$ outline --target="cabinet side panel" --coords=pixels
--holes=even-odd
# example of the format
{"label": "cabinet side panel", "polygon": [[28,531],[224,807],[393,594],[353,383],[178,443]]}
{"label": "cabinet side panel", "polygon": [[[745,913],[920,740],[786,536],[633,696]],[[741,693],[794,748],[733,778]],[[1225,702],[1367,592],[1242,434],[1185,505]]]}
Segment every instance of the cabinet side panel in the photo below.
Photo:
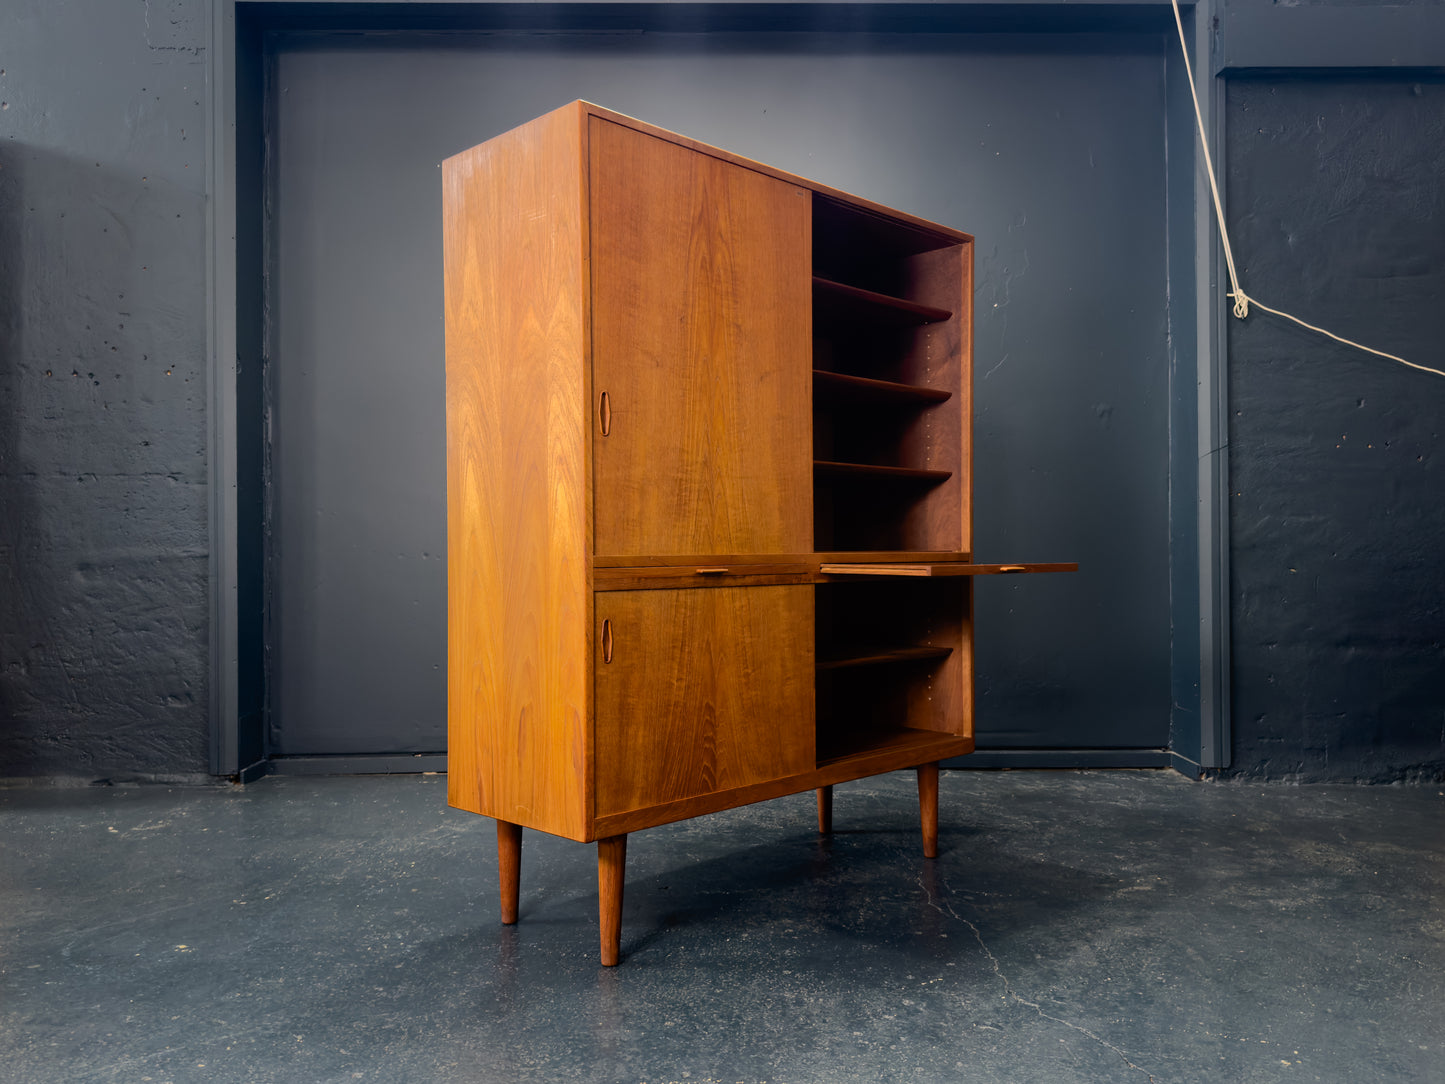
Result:
{"label": "cabinet side panel", "polygon": [[610,403],[609,432],[595,439],[595,545],[600,555],[802,553],[811,549],[812,511],[809,231],[810,195],[795,185],[598,118],[590,119],[594,387]]}
{"label": "cabinet side panel", "polygon": [[[961,462],[960,471],[962,508],[961,513],[962,541],[961,550],[973,554],[972,525],[973,442],[972,437],[973,397],[973,330],[974,324],[973,299],[974,243],[970,241],[961,246],[959,253],[960,268],[959,311],[961,316],[959,356],[960,362],[960,384],[958,394],[961,423]],[[970,698],[969,716],[971,721],[972,711]],[[970,675],[969,684],[971,698],[972,681]],[[971,669],[971,645],[970,641],[970,673]]]}
{"label": "cabinet side panel", "polygon": [[953,649],[947,660],[931,674],[927,684],[910,687],[908,722],[909,727],[973,738],[973,642],[972,613],[973,577],[961,577],[949,583],[946,590],[943,584],[935,584],[936,599],[923,642],[931,646],[948,647]]}
{"label": "cabinet side panel", "polygon": [[[933,363],[943,366],[940,383],[954,393],[935,445],[940,464],[951,459],[954,474],[934,503],[923,506],[929,519],[927,535],[942,541],[957,533],[959,551],[972,554],[973,282],[973,241],[966,241],[960,245],[914,256],[912,271],[921,301],[954,311],[954,318],[932,331],[938,337],[929,343]],[[914,705],[924,729],[943,731],[972,739],[974,732],[974,698],[973,577],[963,578],[957,596],[947,595],[938,628],[943,642],[954,649],[931,701]]]}
{"label": "cabinet side panel", "polygon": [[588,703],[591,623],[588,585],[585,438],[588,412],[584,347],[584,236],[580,134],[576,108],[567,107],[443,162],[447,397],[449,802],[457,807],[573,838],[586,839]]}
{"label": "cabinet side panel", "polygon": [[599,818],[811,771],[814,764],[814,695],[813,588],[806,586],[760,587],[609,592],[597,600],[596,622],[609,624],[597,665],[597,811]]}
{"label": "cabinet side panel", "polygon": [[970,520],[971,467],[969,453],[971,421],[971,244],[960,244],[918,254],[908,258],[909,298],[953,312],[952,319],[921,328],[909,368],[911,381],[952,391],[952,399],[924,412],[903,443],[906,462],[954,472],[952,478],[934,489],[912,510],[906,534],[916,548],[949,549],[972,553]]}

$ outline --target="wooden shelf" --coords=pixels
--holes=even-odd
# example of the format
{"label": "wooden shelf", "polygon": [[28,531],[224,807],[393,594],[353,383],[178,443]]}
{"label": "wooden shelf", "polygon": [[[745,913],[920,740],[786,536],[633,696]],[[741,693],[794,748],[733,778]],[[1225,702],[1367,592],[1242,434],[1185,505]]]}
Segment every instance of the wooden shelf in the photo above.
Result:
{"label": "wooden shelf", "polygon": [[871,403],[881,400],[904,404],[929,405],[946,401],[953,395],[951,391],[851,375],[814,368],[813,373],[815,396],[824,395],[832,398]]}
{"label": "wooden shelf", "polygon": [[822,671],[943,659],[952,654],[952,647],[910,646],[901,648],[883,648],[854,652],[847,655],[820,659],[816,662],[816,669]]}
{"label": "wooden shelf", "polygon": [[832,316],[859,318],[866,312],[866,318],[873,320],[883,319],[902,324],[922,324],[939,323],[952,319],[953,312],[814,276],[813,281],[815,301],[827,305]]}
{"label": "wooden shelf", "polygon": [[972,240],[968,235],[890,211],[885,213],[815,192],[813,203],[813,226],[817,257],[832,257],[821,261],[825,267],[840,260],[845,264],[865,261],[873,265],[890,261],[896,262],[921,253],[957,245]]}
{"label": "wooden shelf", "polygon": [[908,753],[911,763],[923,763],[953,755],[961,743],[961,736],[946,733],[905,728],[870,735],[867,740],[851,743],[853,747],[818,758],[817,765],[819,769],[840,767],[850,760],[860,760],[884,754]]}
{"label": "wooden shelf", "polygon": [[849,563],[854,564],[862,562],[877,564],[892,563],[968,563],[970,554],[955,551],[874,550],[840,550],[819,551],[812,556],[821,563]]}
{"label": "wooden shelf", "polygon": [[814,467],[817,474],[861,481],[888,481],[917,482],[931,485],[941,483],[951,477],[952,471],[935,470],[815,460]]}

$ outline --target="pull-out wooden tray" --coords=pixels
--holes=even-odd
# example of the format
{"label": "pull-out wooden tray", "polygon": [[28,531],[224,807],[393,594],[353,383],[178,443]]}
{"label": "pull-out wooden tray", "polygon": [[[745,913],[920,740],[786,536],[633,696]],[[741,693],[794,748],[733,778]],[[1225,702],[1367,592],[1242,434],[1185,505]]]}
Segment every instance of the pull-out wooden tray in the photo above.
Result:
{"label": "pull-out wooden tray", "polygon": [[893,576],[916,577],[947,577],[1078,571],[1077,563],[980,564],[956,562],[918,563],[889,562],[881,563],[860,563],[828,562],[820,564],[819,573],[832,576],[878,577]]}

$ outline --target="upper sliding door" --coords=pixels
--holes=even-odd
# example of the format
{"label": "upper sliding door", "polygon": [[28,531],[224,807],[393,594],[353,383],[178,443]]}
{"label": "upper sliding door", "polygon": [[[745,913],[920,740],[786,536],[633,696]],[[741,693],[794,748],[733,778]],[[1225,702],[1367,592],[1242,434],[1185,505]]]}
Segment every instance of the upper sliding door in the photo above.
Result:
{"label": "upper sliding door", "polygon": [[589,123],[593,372],[599,414],[594,442],[595,553],[601,556],[803,553],[812,548],[809,193],[791,184],[594,116]]}

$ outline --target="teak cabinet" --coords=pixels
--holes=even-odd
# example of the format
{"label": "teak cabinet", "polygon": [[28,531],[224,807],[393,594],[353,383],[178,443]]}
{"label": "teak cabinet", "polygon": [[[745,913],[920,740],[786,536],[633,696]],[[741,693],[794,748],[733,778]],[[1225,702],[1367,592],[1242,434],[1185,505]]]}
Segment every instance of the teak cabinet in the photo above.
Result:
{"label": "teak cabinet", "polygon": [[820,829],[829,829],[832,783],[917,766],[926,854],[936,849],[937,761],[972,751],[972,576],[1066,567],[971,563],[970,473],[972,238],[578,101],[448,159],[443,165],[447,390],[449,803],[497,819],[504,922],[516,921],[521,827],[598,844],[603,963],[617,963],[626,833],[806,789],[818,789]]}

